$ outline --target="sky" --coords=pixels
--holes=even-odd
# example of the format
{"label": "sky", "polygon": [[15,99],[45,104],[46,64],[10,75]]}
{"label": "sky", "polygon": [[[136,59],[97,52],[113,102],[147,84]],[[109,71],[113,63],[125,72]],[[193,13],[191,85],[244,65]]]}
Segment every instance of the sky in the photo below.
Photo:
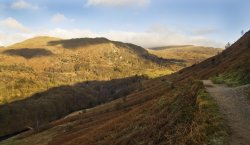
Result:
{"label": "sky", "polygon": [[0,0],[0,46],[7,46],[20,41],[37,36],[51,36],[65,39],[89,37],[105,37],[112,40],[127,42],[136,44],[147,48],[171,45],[187,45],[187,44],[218,47],[224,47],[227,42],[233,43],[242,35],[241,31],[247,32],[250,28],[250,0]]}

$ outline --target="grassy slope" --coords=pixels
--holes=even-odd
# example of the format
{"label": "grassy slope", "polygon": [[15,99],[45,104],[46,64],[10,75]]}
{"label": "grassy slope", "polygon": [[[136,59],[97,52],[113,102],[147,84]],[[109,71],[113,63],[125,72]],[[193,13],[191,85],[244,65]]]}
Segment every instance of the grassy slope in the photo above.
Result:
{"label": "grassy slope", "polygon": [[204,93],[202,84],[198,82],[190,81],[180,84],[175,84],[174,89],[166,82],[168,81],[164,78],[145,81],[145,88],[141,91],[132,94],[127,96],[126,100],[120,99],[114,101],[79,114],[74,115],[68,118],[59,120],[50,124],[43,132],[33,134],[32,132],[24,134],[17,139],[13,139],[3,143],[6,144],[18,144],[23,145],[31,143],[40,144],[63,145],[94,144],[165,144],[191,144],[195,145],[208,143],[217,144],[225,144],[227,135],[223,120],[221,118],[218,114],[218,110],[213,101],[206,93]]}
{"label": "grassy slope", "polygon": [[224,118],[222,114],[220,113],[219,108],[216,103],[214,99],[204,90],[206,89],[201,89],[199,92],[197,99],[197,104],[200,111],[197,114],[197,121],[199,125],[198,124],[197,131],[197,137],[195,136],[194,138],[198,138],[203,137],[207,145],[208,144],[219,145],[223,145],[228,144],[230,132],[229,126],[227,126],[227,122]]}
{"label": "grassy slope", "polygon": [[[142,89],[142,82],[146,78],[138,77],[132,77],[130,78],[119,79],[108,81],[95,81],[85,82],[77,84],[70,86],[63,86],[52,88],[44,92],[37,93],[26,99],[19,101],[0,106],[0,115],[1,113],[0,122],[1,122],[0,127],[0,136],[16,132],[21,131],[29,127],[36,129],[38,127],[67,115],[72,112],[82,109],[89,108],[111,101],[118,98],[123,97],[138,89]],[[16,120],[20,120],[17,123]]]}
{"label": "grassy slope", "polygon": [[[41,92],[53,87],[91,80],[108,80],[116,78],[121,78],[144,74],[153,77],[168,74],[180,69],[182,67],[173,63],[168,63],[168,61],[156,58],[147,53],[143,48],[129,44],[110,41],[104,38],[92,39],[84,39],[62,40],[57,38],[43,37],[37,37],[14,45],[0,51],[0,93],[0,104],[2,104],[26,98],[37,92]],[[58,42],[54,43],[50,44],[50,42]],[[154,70],[157,74],[155,75]]]}
{"label": "grassy slope", "polygon": [[188,46],[171,46],[167,47],[155,48],[148,49],[149,52],[160,57],[164,58],[173,59],[182,60],[186,61],[186,65],[189,66],[193,64],[198,63],[208,58],[213,56],[222,51],[222,50],[223,49],[198,46],[186,45]]}

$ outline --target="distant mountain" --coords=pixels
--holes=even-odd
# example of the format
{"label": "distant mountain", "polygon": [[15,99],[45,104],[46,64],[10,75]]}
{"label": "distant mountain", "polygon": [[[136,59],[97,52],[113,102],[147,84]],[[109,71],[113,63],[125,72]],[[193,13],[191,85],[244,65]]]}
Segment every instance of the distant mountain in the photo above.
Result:
{"label": "distant mountain", "polygon": [[181,45],[179,46],[168,46],[164,47],[152,48],[148,49],[149,52],[159,57],[167,59],[171,59],[182,60],[187,62],[187,65],[191,65],[195,63],[198,63],[221,52],[223,50],[219,48],[205,47],[201,46],[185,45]]}
{"label": "distant mountain", "polygon": [[162,50],[167,49],[178,48],[191,47],[195,45],[171,45],[169,46],[155,47],[149,48],[147,49],[154,50]]}

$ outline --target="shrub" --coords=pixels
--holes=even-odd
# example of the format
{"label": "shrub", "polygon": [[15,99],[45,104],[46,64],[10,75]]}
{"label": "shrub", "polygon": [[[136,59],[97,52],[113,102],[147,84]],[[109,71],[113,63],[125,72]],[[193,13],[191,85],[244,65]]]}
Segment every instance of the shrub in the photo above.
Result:
{"label": "shrub", "polygon": [[118,67],[114,67],[113,70],[113,71],[117,72],[121,72],[121,71]]}
{"label": "shrub", "polygon": [[248,80],[243,77],[245,77],[240,71],[238,72],[233,72],[217,75],[219,76],[215,76],[210,78],[213,82],[213,83],[218,84],[225,84],[229,86],[233,86],[232,87],[241,85],[249,83],[248,82]]}
{"label": "shrub", "polygon": [[249,87],[246,91],[247,98],[250,102],[250,89]]}

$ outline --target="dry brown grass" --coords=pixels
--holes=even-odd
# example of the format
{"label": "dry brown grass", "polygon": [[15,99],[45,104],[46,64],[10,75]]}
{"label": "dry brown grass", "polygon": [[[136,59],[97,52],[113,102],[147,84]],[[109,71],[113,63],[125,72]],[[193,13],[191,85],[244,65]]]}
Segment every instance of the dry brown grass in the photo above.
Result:
{"label": "dry brown grass", "polygon": [[[201,83],[193,81],[188,81],[184,83],[175,85],[175,89],[172,89],[165,78],[159,78],[145,82],[145,86],[147,89],[128,95],[125,102],[122,98],[86,111],[51,123],[49,127],[42,132],[33,134],[27,134],[6,143],[17,143],[21,145],[33,142],[36,142],[40,144],[47,143],[54,145],[68,145],[111,144],[109,145],[118,144],[122,145],[133,144],[178,144],[183,145],[190,144],[195,145],[207,143],[208,141],[207,133],[201,132],[201,128],[205,127],[203,123],[205,123],[199,119],[206,117],[206,113],[200,114],[204,111],[197,107],[197,99],[198,93],[203,87]],[[41,141],[41,138],[46,136],[43,132],[47,134],[54,134],[47,140]]]}

